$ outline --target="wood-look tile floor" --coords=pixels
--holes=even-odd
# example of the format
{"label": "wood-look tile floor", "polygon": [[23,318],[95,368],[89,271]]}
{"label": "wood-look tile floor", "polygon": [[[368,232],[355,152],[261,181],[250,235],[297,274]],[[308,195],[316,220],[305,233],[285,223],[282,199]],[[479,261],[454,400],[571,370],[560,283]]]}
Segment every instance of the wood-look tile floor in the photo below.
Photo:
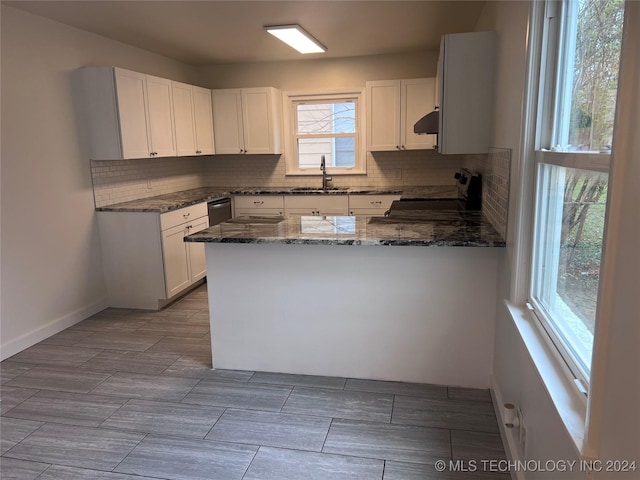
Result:
{"label": "wood-look tile floor", "polygon": [[160,312],[113,309],[106,310],[14,356],[1,363],[0,474],[1,479],[78,480],[204,479],[316,480],[415,480],[508,479],[510,475],[493,472],[437,472],[436,461],[473,461],[506,459],[488,391],[445,386],[246,371],[211,370],[206,284]]}

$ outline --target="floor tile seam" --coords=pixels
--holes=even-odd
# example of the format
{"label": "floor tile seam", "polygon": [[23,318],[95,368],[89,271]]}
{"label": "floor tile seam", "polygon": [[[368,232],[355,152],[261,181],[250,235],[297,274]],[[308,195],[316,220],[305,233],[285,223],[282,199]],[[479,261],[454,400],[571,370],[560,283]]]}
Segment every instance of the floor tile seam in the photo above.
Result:
{"label": "floor tile seam", "polygon": [[396,393],[397,396],[412,399],[417,399],[449,402],[460,405],[461,404],[481,405],[483,406],[492,402],[485,401],[481,400],[457,399],[443,398],[434,398],[421,396],[411,395],[400,393]]}
{"label": "floor tile seam", "polygon": [[118,412],[125,406],[129,404],[129,402],[134,399],[130,397],[122,397],[127,399],[126,400],[120,407],[119,407],[115,410],[96,427],[99,428],[103,428],[103,424],[112,417]]}
{"label": "floor tile seam", "polygon": [[391,425],[406,426],[410,426],[432,428],[446,429],[463,432],[478,433],[483,433],[499,435],[499,431],[492,431],[464,428],[459,428],[448,426],[444,427],[432,426],[423,424],[425,423],[420,424],[416,423],[399,423],[398,421],[394,422],[392,420]]}
{"label": "floor tile seam", "polygon": [[[218,424],[229,408],[227,407],[218,407],[223,409],[222,413],[221,413],[213,424],[202,438],[204,440],[210,435],[216,425]],[[187,405],[189,404],[184,404]]]}
{"label": "floor tile seam", "polygon": [[331,418],[330,423],[324,438],[322,446],[320,451],[323,452],[326,444],[327,438],[328,440],[329,433],[333,425],[334,418]]}
{"label": "floor tile seam", "polygon": [[[189,390],[189,391],[184,394],[176,403],[183,403],[183,401],[187,396],[191,394],[196,387],[202,382],[202,379],[197,379],[198,380]],[[165,377],[174,378],[185,378],[183,377],[173,377],[166,375],[165,376]],[[192,379],[195,380],[197,380],[196,379]]]}
{"label": "floor tile seam", "polygon": [[[83,365],[92,359],[96,356],[104,352],[105,349],[100,348],[84,347],[81,346],[77,348],[82,348],[88,350],[98,350],[96,353],[86,360],[79,363],[44,363],[39,361],[20,360],[16,360],[16,362],[31,365],[30,369],[26,371],[21,373],[15,377],[10,380],[10,381],[22,375],[32,369],[36,366],[55,367],[62,367],[77,368]],[[45,346],[66,347],[67,349],[71,347],[76,347],[76,345],[63,345],[47,344],[43,344]],[[42,345],[42,342],[40,342],[30,347],[31,348]],[[29,349],[26,349],[15,355],[25,352]],[[51,360],[47,361],[51,362]]]}
{"label": "floor tile seam", "polygon": [[131,454],[149,435],[150,434],[146,434],[142,436],[142,437],[129,451],[129,452],[117,463],[118,464],[109,471],[115,473],[118,468]]}
{"label": "floor tile seam", "polygon": [[[43,391],[42,389],[34,389],[37,391],[28,397],[22,400],[17,404],[12,407],[4,413],[0,415],[0,417],[5,417],[7,413],[8,413],[15,408],[21,405],[32,397]],[[10,387],[13,388],[25,388],[29,389],[26,387]],[[0,396],[0,402],[1,400],[1,394]],[[46,390],[44,391],[48,391],[50,390]]]}
{"label": "floor tile seam", "polygon": [[438,401],[449,400],[446,398],[437,398],[426,396],[414,395],[410,395],[405,393],[389,392],[385,392],[369,390],[353,389],[344,389],[345,392],[355,392],[376,394],[400,396],[410,398],[429,400],[434,400]]}
{"label": "floor tile seam", "polygon": [[[435,466],[435,463],[442,458],[435,459],[431,462],[427,461],[421,462],[416,461],[412,461],[404,459],[400,460],[396,458],[383,457],[382,454],[380,456],[360,455],[347,454],[343,453],[327,451],[324,450],[320,453],[327,455],[338,455],[338,456],[354,458],[372,460],[379,460],[384,462],[391,461],[397,462],[408,463],[414,465],[426,465]],[[408,452],[415,453],[423,453],[425,450],[407,450]]]}
{"label": "floor tile seam", "polygon": [[261,446],[258,446],[258,447],[253,455],[251,460],[248,464],[242,475],[241,480],[245,479],[245,478],[253,463],[261,448]]}
{"label": "floor tile seam", "polygon": [[24,460],[20,459],[23,461],[33,463],[43,463],[48,465],[46,468],[35,477],[34,476],[34,480],[36,480],[42,477],[42,475],[51,468],[54,464],[52,464],[48,462],[38,462],[30,460]]}
{"label": "floor tile seam", "polygon": [[[42,477],[46,471],[53,467],[61,467],[81,469],[85,470],[89,470],[102,473],[112,473],[112,470],[103,470],[96,468],[89,468],[85,466],[78,466],[77,464],[57,463],[52,463],[48,461],[39,461],[35,460],[34,462],[38,463],[42,463],[49,464],[48,468],[37,476],[35,480],[36,480]],[[5,457],[25,461],[33,461],[17,457]]]}
{"label": "floor tile seam", "polygon": [[321,420],[332,420],[334,417],[314,414],[289,413],[287,412],[273,411],[244,408],[237,407],[233,406],[227,406],[225,407],[219,407],[221,408],[225,408],[225,410],[231,410],[235,412],[258,412],[275,414],[280,415],[285,415],[290,417],[309,418]]}
{"label": "floor tile seam", "polygon": [[325,390],[329,392],[338,392],[343,391],[342,389],[322,386],[304,385],[292,383],[269,383],[254,381],[242,382],[249,385],[269,386],[276,387],[282,387],[291,388],[292,391],[298,388],[307,388],[317,390]]}
{"label": "floor tile seam", "polygon": [[[27,435],[2,454],[2,458],[3,457],[7,456],[7,458],[14,458],[16,457],[11,457],[6,455],[12,451],[15,447],[19,445],[47,424],[47,422],[39,422],[37,423],[42,423],[42,425],[40,425],[34,430]],[[43,463],[49,463],[47,462],[40,462]],[[8,418],[12,418],[10,417],[5,417]]]}
{"label": "floor tile seam", "polygon": [[385,397],[394,397],[394,394],[374,392],[357,391],[349,390],[338,389],[323,387],[312,386],[302,385],[293,385],[294,390],[299,392],[302,389],[322,390],[328,393],[335,393],[339,392],[348,393],[362,393],[372,395],[377,395],[379,399],[388,399]]}
{"label": "floor tile seam", "polygon": [[[273,447],[261,445],[260,447],[272,448],[282,450],[292,451],[306,453],[314,453],[320,455],[341,457],[344,458],[366,460],[372,460],[384,462],[385,460],[384,458],[372,457],[355,455],[351,455],[342,453],[338,453],[322,451],[318,452],[314,451],[302,450],[283,447]],[[425,463],[409,462],[404,463],[413,463],[419,465],[425,465]]]}
{"label": "floor tile seam", "polygon": [[187,405],[196,405],[205,406],[218,407],[222,408],[229,409],[243,410],[252,412],[275,413],[280,413],[294,415],[287,412],[282,412],[279,410],[268,410],[256,408],[241,407],[236,405],[227,405],[213,404],[191,403],[181,401],[180,403]]}
{"label": "floor tile seam", "polygon": [[280,446],[277,445],[250,443],[235,441],[226,440],[210,439],[206,438],[202,440],[204,442],[219,443],[251,447],[255,447],[259,448],[263,447],[270,448],[274,448],[304,453],[316,453],[320,454],[323,453],[322,450],[316,450],[300,448]]}
{"label": "floor tile seam", "polygon": [[206,434],[204,437],[198,436],[174,433],[160,432],[151,431],[145,430],[133,429],[129,429],[116,426],[109,426],[111,425],[103,426],[95,427],[99,431],[110,431],[114,432],[123,433],[139,434],[145,436],[159,436],[166,438],[180,440],[207,441],[211,441],[206,439]]}

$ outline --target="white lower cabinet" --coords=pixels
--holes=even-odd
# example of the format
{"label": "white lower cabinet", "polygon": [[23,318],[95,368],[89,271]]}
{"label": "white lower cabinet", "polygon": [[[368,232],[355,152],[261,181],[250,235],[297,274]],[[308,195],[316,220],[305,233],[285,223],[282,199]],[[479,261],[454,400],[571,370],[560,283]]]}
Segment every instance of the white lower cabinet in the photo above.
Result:
{"label": "white lower cabinet", "polygon": [[390,208],[393,201],[399,200],[401,196],[399,194],[395,195],[389,194],[375,195],[364,194],[360,195],[349,195],[349,215],[367,215],[376,216],[383,215]]}
{"label": "white lower cabinet", "polygon": [[189,222],[174,226],[162,231],[163,256],[167,298],[172,297],[206,275],[206,263],[204,253],[204,243],[188,243],[183,240],[185,236],[206,229],[208,225],[208,217],[202,217]]}
{"label": "white lower cabinet", "polygon": [[148,212],[98,212],[98,218],[103,260],[109,305],[115,307],[157,310],[206,275],[206,264],[203,243],[184,243],[184,236],[208,228],[207,203],[203,203],[195,205],[163,214]]}
{"label": "white lower cabinet", "polygon": [[348,215],[349,204],[348,195],[288,195],[284,197],[284,205],[286,214],[313,215]]}
{"label": "white lower cabinet", "polygon": [[284,200],[282,195],[240,195],[233,198],[234,210],[234,216],[284,216]]}

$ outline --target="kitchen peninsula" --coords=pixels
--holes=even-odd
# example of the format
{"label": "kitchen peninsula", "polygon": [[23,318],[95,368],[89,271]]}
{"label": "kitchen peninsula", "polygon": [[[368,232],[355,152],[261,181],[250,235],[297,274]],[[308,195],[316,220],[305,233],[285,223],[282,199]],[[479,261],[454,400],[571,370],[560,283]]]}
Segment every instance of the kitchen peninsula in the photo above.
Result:
{"label": "kitchen peninsula", "polygon": [[214,368],[253,370],[455,385],[485,388],[490,384],[486,372],[491,371],[498,259],[506,244],[481,213],[450,210],[407,210],[397,217],[339,216],[238,217],[185,238],[187,242],[204,242],[207,264],[213,364]]}

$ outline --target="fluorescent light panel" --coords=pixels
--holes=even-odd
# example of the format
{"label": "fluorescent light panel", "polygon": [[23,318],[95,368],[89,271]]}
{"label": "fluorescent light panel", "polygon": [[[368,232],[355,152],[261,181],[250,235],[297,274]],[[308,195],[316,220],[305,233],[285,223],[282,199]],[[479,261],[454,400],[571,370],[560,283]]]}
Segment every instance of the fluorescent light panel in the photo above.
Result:
{"label": "fluorescent light panel", "polygon": [[299,52],[303,54],[316,53],[322,53],[326,51],[326,47],[321,44],[308,33],[303,28],[296,24],[292,25],[272,26],[265,26],[264,29],[269,33],[273,35]]}

